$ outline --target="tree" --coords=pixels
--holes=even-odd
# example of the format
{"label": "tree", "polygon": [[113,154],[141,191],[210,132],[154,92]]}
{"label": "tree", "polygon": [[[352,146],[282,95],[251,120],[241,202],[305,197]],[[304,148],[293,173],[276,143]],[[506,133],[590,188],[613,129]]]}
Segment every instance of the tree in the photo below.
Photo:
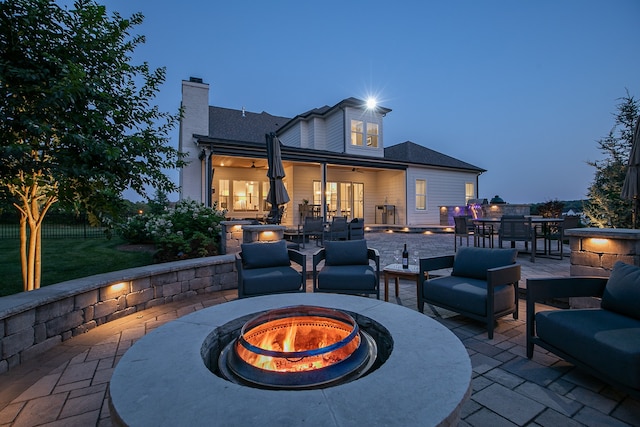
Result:
{"label": "tree", "polygon": [[160,111],[152,102],[165,78],[165,68],[152,70],[147,63],[131,64],[131,54],[145,37],[130,35],[131,29],[142,22],[143,16],[137,13],[125,20],[117,12],[108,17],[105,7],[90,0],[77,0],[71,8],[62,8],[52,0],[5,0],[0,2],[0,154],[1,158],[0,189],[8,192],[20,217],[20,241],[24,290],[37,289],[40,284],[41,225],[48,211],[55,203],[89,211],[97,219],[113,214],[122,201],[121,192],[129,187],[145,197],[147,185],[169,193],[175,190],[175,184],[164,174],[164,170],[183,166],[182,155],[169,145],[169,134],[179,116]]}
{"label": "tree", "polygon": [[604,160],[587,163],[596,168],[594,180],[588,190],[588,200],[585,204],[584,213],[590,221],[591,225],[595,227],[630,228],[632,222],[631,201],[621,199],[621,191],[625,178],[632,142],[635,121],[639,112],[639,103],[627,92],[626,96],[620,99],[615,116],[615,123],[608,136],[596,142],[600,150],[606,156]]}

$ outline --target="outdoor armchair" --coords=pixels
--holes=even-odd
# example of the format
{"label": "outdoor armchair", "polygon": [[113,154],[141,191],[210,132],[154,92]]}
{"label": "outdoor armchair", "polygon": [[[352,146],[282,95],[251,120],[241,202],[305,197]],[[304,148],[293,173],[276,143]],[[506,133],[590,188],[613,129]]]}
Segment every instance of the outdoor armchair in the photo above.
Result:
{"label": "outdoor armchair", "polygon": [[329,292],[353,294],[375,294],[379,300],[380,294],[380,258],[377,250],[367,247],[366,240],[333,241],[325,241],[325,247],[313,254],[313,292]]}
{"label": "outdoor armchair", "polygon": [[[599,378],[635,396],[640,397],[640,308],[640,267],[618,261],[614,266],[609,278],[580,276],[553,278],[533,278],[527,280],[526,315],[526,340],[527,358],[533,358],[535,344],[553,353]],[[536,304],[556,300],[576,297],[595,297],[600,299],[600,307],[579,309],[536,309]]]}
{"label": "outdoor armchair", "polygon": [[[268,294],[292,292],[306,292],[306,255],[294,249],[288,249],[284,240],[274,242],[262,242],[241,244],[241,253],[236,254],[236,266],[238,278],[238,298]],[[291,265],[292,261],[300,266],[300,270],[294,269]]]}
{"label": "outdoor armchair", "polygon": [[[450,255],[420,259],[420,272],[426,278],[418,295],[418,307],[420,312],[424,312],[424,304],[428,303],[463,315],[470,318],[486,323],[489,339],[493,338],[495,323],[499,318],[512,313],[514,319],[518,319],[518,285],[521,275],[520,265],[516,264],[517,249],[501,249],[461,247],[455,255]],[[451,274],[429,278],[429,271],[453,268]]]}

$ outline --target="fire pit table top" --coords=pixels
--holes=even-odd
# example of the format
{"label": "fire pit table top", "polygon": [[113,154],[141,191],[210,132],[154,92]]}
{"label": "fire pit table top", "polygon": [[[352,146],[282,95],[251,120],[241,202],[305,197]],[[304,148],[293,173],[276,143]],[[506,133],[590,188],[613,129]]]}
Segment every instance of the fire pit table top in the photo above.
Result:
{"label": "fire pit table top", "polygon": [[[461,408],[470,393],[471,365],[466,349],[457,337],[433,319],[407,308],[370,298],[333,294],[309,294],[272,295],[238,300],[201,310],[168,323],[142,338],[126,352],[116,367],[110,383],[111,415],[115,425],[155,426],[244,425],[278,426],[287,425],[328,426],[394,425],[405,426],[454,425],[459,418]],[[296,305],[310,305],[333,308],[359,314],[383,325],[392,335],[393,350],[384,364],[374,371],[354,381],[322,389],[304,390],[264,390],[233,383],[214,375],[205,365],[202,354],[214,330],[238,318],[276,308]]]}

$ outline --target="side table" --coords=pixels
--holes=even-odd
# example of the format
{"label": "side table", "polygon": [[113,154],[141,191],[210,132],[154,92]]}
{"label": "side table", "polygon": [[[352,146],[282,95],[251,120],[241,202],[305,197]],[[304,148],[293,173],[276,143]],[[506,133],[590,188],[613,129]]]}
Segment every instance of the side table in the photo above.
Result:
{"label": "side table", "polygon": [[402,278],[413,279],[416,283],[416,296],[418,297],[421,290],[420,288],[422,281],[418,265],[409,265],[409,269],[403,269],[401,264],[391,264],[384,267],[383,271],[384,275],[385,295],[385,301],[388,302],[388,295],[389,279],[395,279],[395,291],[397,296],[399,292],[399,279]]}

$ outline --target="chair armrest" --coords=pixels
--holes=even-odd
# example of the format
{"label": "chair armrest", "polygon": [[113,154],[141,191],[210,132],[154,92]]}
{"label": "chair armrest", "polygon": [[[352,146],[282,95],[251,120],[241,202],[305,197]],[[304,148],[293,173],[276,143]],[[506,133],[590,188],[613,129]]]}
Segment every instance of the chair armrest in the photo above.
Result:
{"label": "chair armrest", "polygon": [[306,255],[297,250],[293,249],[289,249],[287,250],[289,257],[289,259],[294,262],[302,266],[306,266]]}
{"label": "chair armrest", "polygon": [[377,249],[373,248],[368,248],[367,251],[368,259],[373,261],[379,266],[380,261],[380,257],[379,252]]}
{"label": "chair armrest", "polygon": [[527,301],[531,300],[533,302],[554,298],[581,297],[587,297],[592,296],[597,297],[601,297],[608,279],[603,277],[587,276],[575,276],[571,277],[541,278],[533,278],[527,279]]}
{"label": "chair armrest", "polygon": [[316,269],[317,266],[321,261],[326,259],[326,253],[325,248],[321,248],[312,255],[312,263],[314,272],[315,272],[317,268]]}
{"label": "chair armrest", "polygon": [[519,282],[521,275],[521,266],[518,264],[510,264],[512,265],[503,266],[490,269],[487,269],[487,287],[490,293],[492,289],[496,286],[515,283]]}
{"label": "chair armrest", "polygon": [[445,256],[434,257],[424,258],[420,259],[420,270],[423,274],[424,277],[428,277],[428,271],[438,270],[446,268],[452,268],[454,264],[454,255],[447,255]]}
{"label": "chair armrest", "polygon": [[539,339],[536,337],[535,316],[535,303],[554,298],[583,297],[595,296],[596,297],[601,297],[608,279],[603,277],[583,276],[576,276],[572,277],[540,278],[527,279],[526,302],[526,350],[528,359],[533,357],[533,345]]}
{"label": "chair armrest", "polygon": [[289,259],[294,262],[301,266],[301,270],[302,278],[303,282],[306,281],[306,255],[297,250],[292,249],[288,249],[288,251]]}
{"label": "chair armrest", "polygon": [[375,263],[375,272],[377,280],[379,281],[380,275],[380,259],[379,252],[377,249],[373,248],[368,248],[367,251],[368,256],[369,260],[373,260]]}

